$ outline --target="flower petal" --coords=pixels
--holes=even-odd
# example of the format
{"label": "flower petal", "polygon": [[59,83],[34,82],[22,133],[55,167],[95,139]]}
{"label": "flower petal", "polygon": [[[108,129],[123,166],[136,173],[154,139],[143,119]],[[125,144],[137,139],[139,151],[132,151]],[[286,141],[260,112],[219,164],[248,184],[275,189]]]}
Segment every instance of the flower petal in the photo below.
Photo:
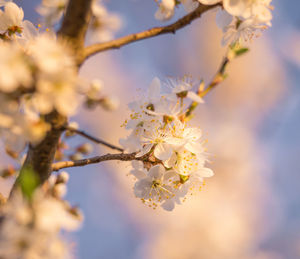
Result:
{"label": "flower petal", "polygon": [[173,152],[173,150],[171,146],[169,144],[159,143],[157,145],[154,150],[154,156],[159,159],[163,161],[164,161],[170,158]]}

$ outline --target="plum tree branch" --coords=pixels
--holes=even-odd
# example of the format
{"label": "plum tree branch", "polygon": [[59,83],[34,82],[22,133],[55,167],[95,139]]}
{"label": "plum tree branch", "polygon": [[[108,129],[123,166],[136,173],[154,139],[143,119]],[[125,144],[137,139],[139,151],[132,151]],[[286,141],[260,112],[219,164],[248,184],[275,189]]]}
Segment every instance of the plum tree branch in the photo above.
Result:
{"label": "plum tree branch", "polygon": [[123,46],[131,43],[150,38],[160,35],[164,34],[171,33],[175,34],[176,31],[190,24],[194,20],[200,17],[204,13],[209,10],[214,8],[217,6],[221,6],[221,2],[213,5],[206,5],[200,4],[194,11],[190,13],[173,23],[169,25],[161,27],[155,27],[148,30],[137,33],[132,34],[110,41],[96,44],[86,47],[84,51],[82,63],[91,56],[104,51],[111,49],[118,49]]}
{"label": "plum tree branch", "polygon": [[97,156],[85,159],[72,161],[63,161],[52,164],[52,171],[57,171],[64,168],[75,167],[79,167],[88,165],[112,160],[127,161],[131,161],[136,160],[154,163],[149,160],[148,155],[145,155],[141,157],[136,157],[136,152],[128,154],[121,153],[117,154],[108,154],[100,156]]}
{"label": "plum tree branch", "polygon": [[[223,82],[226,77],[225,70],[230,60],[227,55],[226,57],[224,57],[220,66],[217,72],[212,80],[204,90],[202,90],[200,86],[197,92],[197,93],[200,97],[204,97],[205,96],[218,85],[222,82]],[[198,106],[198,102],[195,102],[195,101],[191,103],[185,114],[185,117],[189,117],[196,108]]]}
{"label": "plum tree branch", "polygon": [[105,141],[95,137],[81,130],[76,129],[66,125],[65,130],[75,133],[92,141],[98,144],[104,145],[105,146],[111,149],[117,150],[122,152],[125,151],[121,148],[111,144]]}

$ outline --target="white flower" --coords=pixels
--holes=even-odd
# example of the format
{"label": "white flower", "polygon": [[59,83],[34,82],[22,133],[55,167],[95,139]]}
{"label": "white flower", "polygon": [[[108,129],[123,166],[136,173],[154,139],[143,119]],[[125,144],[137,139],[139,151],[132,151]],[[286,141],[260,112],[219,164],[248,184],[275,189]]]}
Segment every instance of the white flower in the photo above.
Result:
{"label": "white flower", "polygon": [[232,24],[224,28],[224,34],[222,40],[222,45],[230,44],[235,43],[243,44],[250,40],[255,36],[259,36],[257,30],[262,30],[266,28],[266,26],[259,24],[257,24],[255,20],[251,19],[246,19],[248,20],[241,21],[236,18],[235,18]]}
{"label": "white flower", "polygon": [[175,1],[176,0],[162,0],[160,4],[159,3],[159,8],[155,14],[155,18],[161,21],[165,21],[169,19],[174,15]]}
{"label": "white flower", "polygon": [[30,87],[33,81],[32,78],[32,73],[30,69],[30,63],[26,59],[25,54],[21,48],[15,44],[0,43],[0,57],[1,55],[0,64],[0,90],[4,92],[11,92],[15,91],[18,87],[26,87],[24,88]]}
{"label": "white flower", "polygon": [[199,141],[202,135],[202,133],[201,129],[197,128],[190,128],[186,127],[185,123],[180,122],[177,118],[173,123],[170,129],[172,135],[177,141],[177,146],[181,148],[182,147],[195,154],[203,153],[204,151],[203,147]]}
{"label": "white flower", "polygon": [[119,141],[120,145],[124,148],[125,151],[130,152],[135,152],[141,149],[142,147],[139,137],[140,136],[143,129],[142,127],[137,127],[139,128],[134,129],[130,135],[126,138],[121,138]]}
{"label": "white flower", "polygon": [[165,85],[171,89],[173,95],[167,97],[170,98],[174,99],[177,97],[176,96],[180,98],[186,98],[186,97],[198,103],[202,103],[204,102],[202,98],[194,92],[190,90],[194,87],[193,86],[189,78],[185,77],[182,79],[176,79],[178,80],[173,79],[169,79],[166,83]]}
{"label": "white flower", "polygon": [[44,33],[38,37],[28,44],[28,49],[29,53],[33,58],[38,67],[43,73],[52,74],[58,73],[62,71],[65,72],[65,70],[73,70],[75,65],[73,59],[69,53],[68,49],[61,43],[56,40],[55,35],[48,33]]}
{"label": "white flower", "polygon": [[25,41],[25,43],[29,43],[27,42],[34,40],[39,34],[38,30],[37,29],[30,21],[26,20],[22,23],[22,28],[23,28],[21,36],[18,40],[22,42],[23,41]]}
{"label": "white flower", "polygon": [[159,159],[163,161],[166,160],[172,155],[173,149],[172,145],[174,144],[173,137],[162,129],[160,125],[156,125],[154,124],[152,129],[143,133],[140,139],[143,146],[141,151],[136,155],[136,157],[140,157],[150,152],[153,147],[154,151],[154,156]]}
{"label": "white flower", "polygon": [[39,201],[34,201],[33,206],[34,211],[37,216],[35,220],[36,226],[39,230],[49,232],[55,232],[57,233],[60,229],[64,229],[69,231],[78,229],[80,222],[74,215],[67,211],[63,203],[54,198],[43,198]]}
{"label": "white flower", "polygon": [[39,14],[43,16],[47,25],[52,25],[59,21],[61,18],[68,2],[68,0],[42,0],[42,2],[36,9]]}
{"label": "white flower", "polygon": [[272,15],[270,9],[270,4],[272,0],[224,0],[223,3],[225,10],[231,14],[232,15],[244,18],[246,19],[251,18],[257,19],[259,22],[268,23],[272,19]]}
{"label": "white flower", "polygon": [[133,162],[132,160],[132,165],[133,169],[129,172],[139,180],[147,176],[147,171],[144,167],[144,166],[143,162],[134,160]]}
{"label": "white flower", "polygon": [[153,203],[153,206],[157,206],[157,204],[162,202],[173,197],[174,197],[174,186],[172,178],[177,177],[175,173],[171,171],[166,171],[164,167],[161,164],[151,167],[146,176],[140,179],[135,183],[134,190],[136,197],[141,198],[143,202],[149,201]]}
{"label": "white flower", "polygon": [[145,124],[146,126],[146,123],[153,120],[155,118],[149,113],[154,110],[158,103],[159,104],[161,100],[160,89],[160,81],[158,78],[154,78],[151,83],[148,89],[147,95],[140,100],[129,103],[128,106],[133,113],[130,116],[131,119],[126,123],[126,127],[127,129],[131,129],[137,127],[138,125]]}
{"label": "white flower", "polygon": [[22,9],[18,7],[15,3],[11,2],[7,2],[4,6],[4,12],[0,11],[0,33],[5,33],[8,29],[12,32],[18,31],[22,26],[22,22],[24,17],[24,13]]}
{"label": "white flower", "polygon": [[88,36],[89,40],[92,42],[101,42],[111,40],[114,36],[115,32],[117,32],[122,26],[122,21],[118,14],[110,13],[100,1],[94,0],[92,3],[92,16],[89,27]]}
{"label": "white flower", "polygon": [[11,200],[2,208],[1,213],[0,244],[0,258],[34,258],[38,259],[47,258],[51,259],[54,258],[60,259],[69,258],[68,250],[66,245],[59,236],[59,229],[75,230],[79,225],[79,219],[70,213],[63,202],[43,194],[38,189],[34,194],[32,201],[30,202],[22,197],[20,193],[16,192]]}
{"label": "white flower", "polygon": [[74,114],[77,107],[77,91],[78,79],[76,73],[76,69],[74,61],[68,53],[67,49],[54,38],[47,34],[43,34],[36,38],[29,46],[30,54],[32,57],[39,70],[37,76],[36,91],[32,97],[32,101],[38,111],[44,114],[48,113],[55,109],[60,113],[67,116]]}
{"label": "white flower", "polygon": [[178,174],[188,176],[198,172],[204,173],[202,177],[208,177],[212,176],[212,171],[209,169],[204,167],[205,162],[206,160],[205,156],[198,154],[193,153],[183,148],[179,150],[178,150],[172,154],[172,155],[169,159],[164,162],[164,165],[168,168],[175,170]]}

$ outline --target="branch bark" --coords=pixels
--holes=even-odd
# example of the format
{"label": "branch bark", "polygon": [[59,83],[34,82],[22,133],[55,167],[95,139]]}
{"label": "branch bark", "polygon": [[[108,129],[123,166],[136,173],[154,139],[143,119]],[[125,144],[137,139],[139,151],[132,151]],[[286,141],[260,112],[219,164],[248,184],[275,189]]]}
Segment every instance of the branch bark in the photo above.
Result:
{"label": "branch bark", "polygon": [[221,2],[213,5],[207,5],[199,4],[199,7],[192,12],[183,17],[174,23],[167,26],[151,28],[151,29],[137,33],[128,35],[115,40],[110,41],[102,43],[96,44],[86,47],[85,51],[84,51],[82,63],[91,56],[103,51],[111,49],[118,49],[123,46],[131,43],[150,38],[160,35],[164,34],[171,33],[175,34],[176,31],[190,24],[194,20],[200,17],[204,13],[209,10],[214,8],[217,6],[221,6]]}
{"label": "branch bark", "polygon": [[85,166],[88,165],[98,163],[105,161],[115,160],[124,161],[131,161],[136,160],[150,162],[147,155],[142,157],[135,157],[136,153],[135,151],[134,153],[126,154],[123,153],[119,154],[108,154],[101,156],[96,156],[91,158],[79,160],[71,161],[65,161],[59,162],[52,164],[52,169],[53,171],[57,171],[64,168],[75,167]]}
{"label": "branch bark", "polygon": [[121,148],[111,144],[105,141],[95,137],[81,130],[76,129],[68,126],[66,126],[65,129],[71,132],[75,133],[92,141],[98,144],[99,144],[103,145],[111,149],[117,150],[122,152],[125,151]]}

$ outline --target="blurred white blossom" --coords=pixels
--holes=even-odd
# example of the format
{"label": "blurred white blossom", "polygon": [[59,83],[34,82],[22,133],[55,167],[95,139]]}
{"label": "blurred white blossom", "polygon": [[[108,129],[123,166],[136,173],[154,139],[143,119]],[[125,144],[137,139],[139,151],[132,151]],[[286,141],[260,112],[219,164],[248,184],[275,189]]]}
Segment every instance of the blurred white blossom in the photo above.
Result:
{"label": "blurred white blossom", "polygon": [[61,18],[68,3],[68,0],[42,0],[41,4],[36,9],[39,14],[44,17],[46,25],[51,26],[58,22]]}
{"label": "blurred white blossom", "polygon": [[114,36],[115,33],[120,29],[122,25],[122,21],[119,15],[109,12],[104,5],[103,5],[101,0],[93,0],[92,5],[92,15],[89,27],[88,34],[88,38],[90,42],[101,42],[111,40]]}
{"label": "blurred white blossom", "polygon": [[61,186],[65,184],[67,180],[66,173],[62,173],[62,175],[54,176],[48,181],[48,191],[45,192],[40,189],[36,189],[33,196],[30,200],[24,197],[18,192],[15,193],[9,202],[1,208],[0,214],[1,218],[0,237],[0,257],[4,259],[15,259],[19,258],[28,259],[60,259],[70,258],[68,246],[60,237],[60,231],[63,230],[75,231],[80,226],[81,220],[80,215],[75,211],[65,202],[54,196],[53,190],[59,185]]}

